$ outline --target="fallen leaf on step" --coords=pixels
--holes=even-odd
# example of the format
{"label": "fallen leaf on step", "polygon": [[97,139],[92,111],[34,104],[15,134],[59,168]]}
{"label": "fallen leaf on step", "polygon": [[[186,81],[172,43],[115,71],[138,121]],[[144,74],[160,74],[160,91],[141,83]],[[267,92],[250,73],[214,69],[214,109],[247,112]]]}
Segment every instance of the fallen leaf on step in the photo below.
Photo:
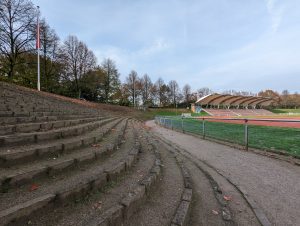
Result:
{"label": "fallen leaf on step", "polygon": [[93,205],[93,209],[101,209],[102,202],[100,201],[98,202]]}
{"label": "fallen leaf on step", "polygon": [[38,185],[36,184],[32,184],[30,188],[30,192],[34,191],[38,189]]}
{"label": "fallen leaf on step", "polygon": [[223,196],[224,200],[229,201],[232,199],[230,196],[227,196],[225,195]]}
{"label": "fallen leaf on step", "polygon": [[100,144],[94,144],[90,145],[93,147],[100,147]]}
{"label": "fallen leaf on step", "polygon": [[218,215],[220,213],[216,210],[212,210],[212,212],[214,215]]}

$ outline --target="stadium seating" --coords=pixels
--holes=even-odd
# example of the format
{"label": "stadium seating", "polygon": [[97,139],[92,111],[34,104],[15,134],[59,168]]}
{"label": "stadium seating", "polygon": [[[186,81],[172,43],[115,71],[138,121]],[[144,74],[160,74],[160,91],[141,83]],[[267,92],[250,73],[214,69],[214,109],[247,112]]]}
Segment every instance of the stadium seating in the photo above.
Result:
{"label": "stadium seating", "polygon": [[[121,225],[133,215],[136,210],[159,184],[163,192],[153,197],[158,200],[155,208],[163,208],[164,203],[172,203],[172,207],[167,208],[168,216],[167,221],[170,222],[175,214],[174,222],[178,222],[177,211],[181,202],[188,203],[180,197],[189,197],[189,203],[192,196],[182,196],[185,188],[182,182],[181,171],[171,153],[164,148],[160,141],[156,141],[144,128],[142,123],[134,119],[126,118],[124,111],[118,112],[109,111],[86,102],[36,91],[0,82],[0,225]],[[170,166],[164,170],[165,174],[161,175],[161,157]],[[173,186],[169,186],[170,181],[177,182]],[[177,172],[178,177],[174,177],[173,172]],[[163,158],[159,153],[164,150]],[[123,114],[122,118],[117,114]],[[94,202],[91,208],[90,202]]]}
{"label": "stadium seating", "polygon": [[202,109],[210,115],[213,116],[221,116],[228,117],[245,116],[270,116],[274,115],[273,113],[267,110],[263,109]]}

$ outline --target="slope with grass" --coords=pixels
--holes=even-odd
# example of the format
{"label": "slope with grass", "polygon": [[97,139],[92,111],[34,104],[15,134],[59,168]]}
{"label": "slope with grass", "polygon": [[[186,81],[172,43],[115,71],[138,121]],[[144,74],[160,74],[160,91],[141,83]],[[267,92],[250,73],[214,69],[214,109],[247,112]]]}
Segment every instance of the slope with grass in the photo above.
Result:
{"label": "slope with grass", "polygon": [[300,116],[300,109],[274,109],[270,111],[274,112],[272,113],[281,114],[299,114]]}

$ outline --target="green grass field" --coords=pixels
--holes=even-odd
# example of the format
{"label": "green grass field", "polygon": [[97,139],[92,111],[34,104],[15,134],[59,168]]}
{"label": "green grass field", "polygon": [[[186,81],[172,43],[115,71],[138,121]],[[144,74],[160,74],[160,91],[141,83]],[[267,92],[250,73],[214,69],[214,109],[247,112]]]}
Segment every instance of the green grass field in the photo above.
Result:
{"label": "green grass field", "polygon": [[201,112],[200,114],[195,113],[191,113],[191,112],[190,110],[182,108],[174,109],[176,108],[150,108],[145,112],[144,113],[144,118],[147,119],[153,119],[157,116],[181,116],[182,113],[190,113],[192,114],[191,115],[195,117],[198,116],[205,116],[209,115],[205,112]]}
{"label": "green grass field", "polygon": [[274,112],[272,113],[281,114],[286,114],[291,113],[296,114],[300,114],[300,109],[274,109],[270,111]]}
{"label": "green grass field", "polygon": [[[296,156],[300,156],[300,129],[289,128],[273,127],[260,126],[252,125],[248,125],[249,131],[249,147],[260,149],[278,151],[283,151],[291,155]],[[208,137],[220,140],[238,144],[243,145],[245,144],[245,130],[244,125],[218,122],[207,122],[206,120],[205,125],[206,132],[205,133],[206,137]],[[199,135],[203,135],[203,126],[202,121],[193,119],[184,119],[183,122],[184,130],[188,132],[194,133]],[[173,118],[172,123],[170,119],[166,120],[166,125],[169,127],[173,126],[173,128],[181,130],[182,126],[182,122],[180,118]]]}

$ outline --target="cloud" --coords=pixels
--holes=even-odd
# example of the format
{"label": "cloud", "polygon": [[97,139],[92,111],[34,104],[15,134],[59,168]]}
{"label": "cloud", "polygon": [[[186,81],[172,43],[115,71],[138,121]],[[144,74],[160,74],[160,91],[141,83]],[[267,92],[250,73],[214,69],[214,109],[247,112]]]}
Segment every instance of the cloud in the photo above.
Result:
{"label": "cloud", "polygon": [[[137,70],[141,68],[138,62],[146,61],[151,58],[155,58],[163,52],[168,50],[172,46],[164,38],[158,37],[149,44],[140,48],[135,51],[128,50],[114,46],[99,46],[95,52],[96,55],[100,62],[105,58],[109,58],[115,61],[118,66],[122,72],[126,71],[129,73],[130,70]],[[124,78],[126,74],[121,77]],[[142,73],[146,73],[145,71]]]}
{"label": "cloud", "polygon": [[271,27],[273,32],[277,32],[278,29],[281,23],[282,19],[282,18],[284,11],[282,6],[278,6],[277,1],[275,0],[266,0],[266,3],[269,15],[271,16]]}
{"label": "cloud", "polygon": [[296,32],[292,30],[275,35],[269,34],[264,34],[261,38],[231,52],[226,53],[219,59],[223,59],[219,63],[213,64],[198,71],[198,76],[191,80],[192,85],[202,83],[205,77],[206,84],[216,89],[224,89],[231,87],[238,89],[254,90],[258,91],[267,87],[282,91],[285,88],[295,91],[299,90],[298,85],[300,82],[300,77],[296,75],[300,73],[300,66],[298,62],[300,55],[300,51],[294,51],[300,49],[300,45],[297,40],[300,36],[300,32]]}
{"label": "cloud", "polygon": [[262,89],[270,84],[276,89],[281,90],[283,86],[291,90],[297,90],[300,82],[300,66],[298,62],[300,58],[300,9],[299,0],[282,1],[278,0],[235,1],[221,0],[168,0],[164,1],[156,0],[149,2],[145,0],[134,1],[130,0],[124,1],[119,0],[103,1],[91,0],[87,3],[79,0],[66,0],[62,1],[54,0],[32,0],[40,5],[43,14],[62,39],[69,34],[75,34],[82,40],[95,52],[99,63],[105,58],[110,58],[116,61],[122,80],[129,74],[130,70],[136,70],[139,74],[148,73],[154,81],[160,76],[166,81],[173,79],[177,80],[181,86],[188,83],[195,89],[205,86],[218,90],[235,88],[252,90]]}
{"label": "cloud", "polygon": [[133,55],[142,56],[148,56],[157,54],[161,52],[170,48],[170,44],[163,38],[159,37],[161,38],[156,38],[152,43],[152,44],[143,48],[139,50],[135,53],[133,53]]}

